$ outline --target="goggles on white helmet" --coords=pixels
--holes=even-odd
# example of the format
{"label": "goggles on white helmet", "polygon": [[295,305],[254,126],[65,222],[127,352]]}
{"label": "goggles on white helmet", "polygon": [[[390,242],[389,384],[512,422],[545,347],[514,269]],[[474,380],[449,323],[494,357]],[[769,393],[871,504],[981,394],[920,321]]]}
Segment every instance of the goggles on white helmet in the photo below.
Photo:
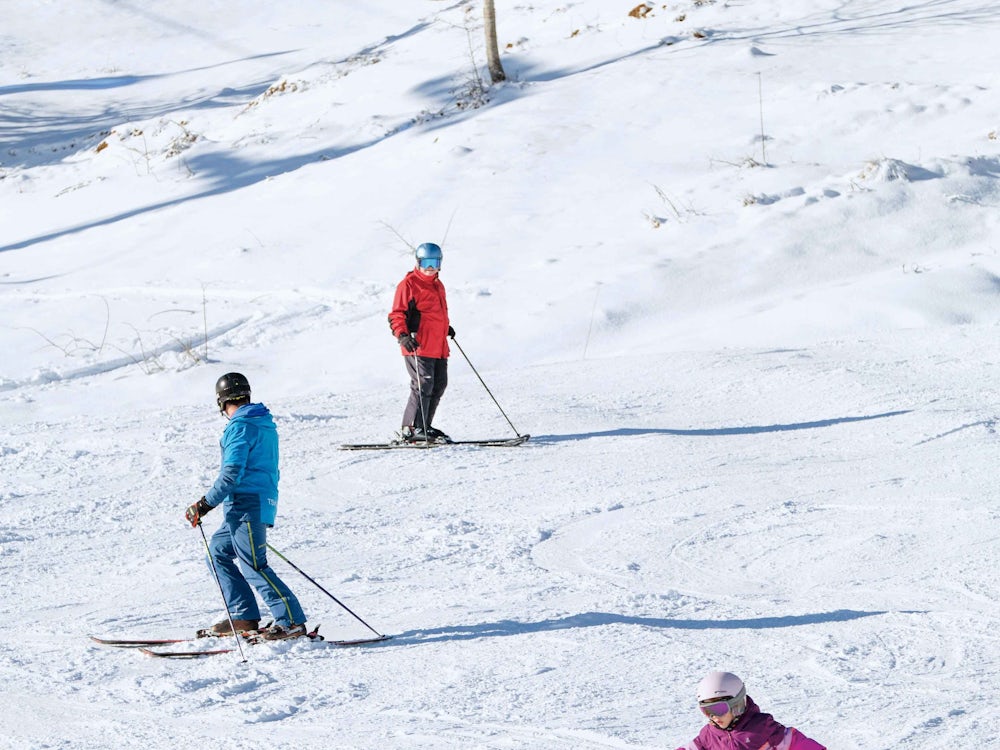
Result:
{"label": "goggles on white helmet", "polygon": [[697,697],[700,710],[708,717],[721,717],[732,711],[734,717],[740,717],[746,711],[746,692],[744,684],[740,678],[731,673],[715,671],[709,673],[700,683],[697,690]]}

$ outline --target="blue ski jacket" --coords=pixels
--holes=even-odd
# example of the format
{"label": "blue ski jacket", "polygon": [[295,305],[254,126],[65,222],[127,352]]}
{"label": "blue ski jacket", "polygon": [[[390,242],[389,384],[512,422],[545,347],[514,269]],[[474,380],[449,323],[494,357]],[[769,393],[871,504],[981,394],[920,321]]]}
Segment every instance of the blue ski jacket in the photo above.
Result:
{"label": "blue ski jacket", "polygon": [[278,501],[279,461],[278,435],[275,423],[268,409],[262,403],[242,405],[231,417],[220,440],[222,456],[220,472],[213,486],[205,495],[206,502],[213,507],[226,502],[226,509],[232,505],[232,495],[256,494],[260,501],[260,519],[263,524],[274,526]]}

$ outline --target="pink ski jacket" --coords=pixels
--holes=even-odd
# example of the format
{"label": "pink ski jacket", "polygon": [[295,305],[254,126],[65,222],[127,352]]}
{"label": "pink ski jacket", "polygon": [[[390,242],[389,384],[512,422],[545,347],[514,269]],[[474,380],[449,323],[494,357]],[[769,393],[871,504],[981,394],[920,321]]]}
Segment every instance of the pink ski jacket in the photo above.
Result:
{"label": "pink ski jacket", "polygon": [[676,750],[827,750],[824,746],[807,737],[794,728],[787,728],[773,719],[770,714],[763,713],[748,695],[746,710],[731,731],[721,729],[710,722],[706,724],[696,738]]}

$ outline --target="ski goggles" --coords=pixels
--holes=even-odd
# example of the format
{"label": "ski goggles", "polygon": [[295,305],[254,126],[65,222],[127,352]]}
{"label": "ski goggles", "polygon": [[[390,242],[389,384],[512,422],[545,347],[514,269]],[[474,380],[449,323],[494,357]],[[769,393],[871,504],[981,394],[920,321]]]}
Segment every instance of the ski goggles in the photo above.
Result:
{"label": "ski goggles", "polygon": [[733,698],[725,698],[715,702],[704,704],[699,704],[700,709],[707,717],[722,717],[734,710],[733,704],[737,700]]}
{"label": "ski goggles", "polygon": [[419,267],[423,269],[431,268],[435,269],[440,270],[441,266],[441,258],[420,258],[418,262]]}

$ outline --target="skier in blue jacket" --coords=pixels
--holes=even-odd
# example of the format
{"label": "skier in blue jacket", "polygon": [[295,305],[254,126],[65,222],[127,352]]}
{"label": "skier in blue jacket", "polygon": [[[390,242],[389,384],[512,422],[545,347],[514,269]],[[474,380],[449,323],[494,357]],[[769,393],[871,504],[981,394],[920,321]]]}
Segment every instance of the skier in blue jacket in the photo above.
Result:
{"label": "skier in blue jacket", "polygon": [[[212,536],[208,545],[212,563],[218,574],[230,617],[198,633],[202,635],[230,635],[235,627],[237,632],[255,631],[268,640],[298,637],[306,634],[306,617],[295,595],[274,572],[267,562],[267,529],[274,525],[278,499],[278,436],[276,426],[266,405],[250,402],[251,390],[247,378],[239,373],[226,373],[216,383],[217,403],[221,413],[229,420],[220,441],[222,456],[220,472],[213,485],[200,500],[188,508],[185,515],[193,527],[197,527],[206,513],[222,503],[225,514],[222,525]],[[270,628],[259,630],[260,615],[253,588],[271,611],[274,622]]]}

